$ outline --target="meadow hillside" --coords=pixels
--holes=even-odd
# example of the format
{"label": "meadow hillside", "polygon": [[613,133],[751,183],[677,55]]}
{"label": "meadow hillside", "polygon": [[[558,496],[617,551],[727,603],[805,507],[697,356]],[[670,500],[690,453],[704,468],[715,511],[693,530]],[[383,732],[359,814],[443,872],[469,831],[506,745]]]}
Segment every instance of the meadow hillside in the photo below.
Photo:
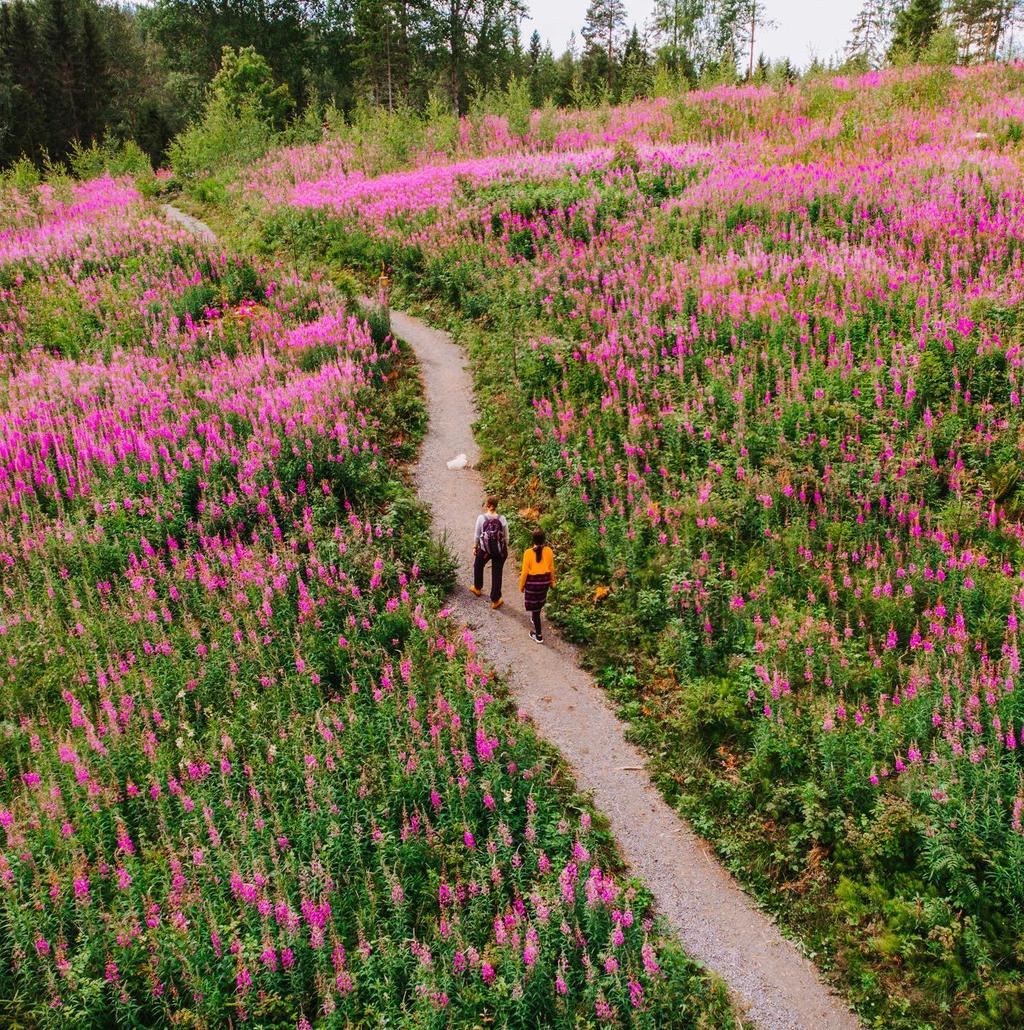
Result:
{"label": "meadow hillside", "polygon": [[253,260],[170,227],[127,177],[30,183],[24,166],[0,188],[0,1021],[4,1027],[218,1027],[733,1026],[725,992],[661,938],[642,885],[622,880],[608,835],[576,796],[557,759],[506,700],[479,661],[472,634],[453,623],[443,599],[453,573],[404,477],[425,422],[416,371],[378,313],[367,319],[322,276],[299,277],[287,263]]}
{"label": "meadow hillside", "polygon": [[248,249],[329,271],[341,285],[388,278],[394,299],[453,326],[472,355],[492,483],[518,515],[517,534],[541,521],[568,566],[555,595],[563,631],[585,644],[591,665],[652,757],[663,790],[751,886],[837,975],[876,1026],[1010,1027],[1024,1021],[1024,702],[1018,686],[1024,582],[1020,351],[1024,289],[1024,68],[1004,65],[964,69],[919,67],[772,87],[727,87],[593,111],[537,111],[431,123],[381,119],[378,132],[351,132],[272,153],[259,165],[178,177]]}

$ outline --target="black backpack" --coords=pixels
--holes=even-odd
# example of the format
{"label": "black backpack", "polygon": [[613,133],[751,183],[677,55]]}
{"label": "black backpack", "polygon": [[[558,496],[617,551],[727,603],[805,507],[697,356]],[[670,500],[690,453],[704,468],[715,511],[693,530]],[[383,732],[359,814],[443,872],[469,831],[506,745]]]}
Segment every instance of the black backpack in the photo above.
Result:
{"label": "black backpack", "polygon": [[491,558],[507,558],[507,543],[505,530],[500,518],[495,515],[487,515],[485,519],[481,533],[483,549]]}

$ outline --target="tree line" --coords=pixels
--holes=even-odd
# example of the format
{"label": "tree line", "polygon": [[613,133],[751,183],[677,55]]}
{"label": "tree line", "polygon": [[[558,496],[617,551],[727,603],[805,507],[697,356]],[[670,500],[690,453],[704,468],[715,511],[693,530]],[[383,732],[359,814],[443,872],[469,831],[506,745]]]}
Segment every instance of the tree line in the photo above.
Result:
{"label": "tree line", "polygon": [[853,66],[877,68],[894,61],[926,59],[930,54],[966,64],[1019,57],[1024,38],[1021,31],[1024,14],[1024,0],[865,0],[854,20],[845,52],[847,63]]}
{"label": "tree line", "polygon": [[[515,82],[535,105],[581,106],[608,101],[621,102],[649,92],[658,79],[680,89],[700,83],[797,77],[790,61],[770,63],[756,52],[763,33],[771,24],[771,0],[658,0],[646,24],[631,23],[625,0],[590,0],[583,24],[559,55],[536,31],[523,41],[528,12],[524,0],[161,0],[139,7],[94,0],[0,0],[0,168],[25,155],[37,163],[66,159],[77,141],[134,139],[153,160],[161,160],[172,137],[199,116],[225,49],[253,48],[266,58],[275,81],[285,86],[292,111],[299,114],[330,104],[345,113],[361,105],[422,110],[438,103],[462,115]],[[946,60],[981,61],[1012,55],[1024,0],[864,0],[842,59],[847,68],[878,67],[891,60],[927,58],[939,43]]]}

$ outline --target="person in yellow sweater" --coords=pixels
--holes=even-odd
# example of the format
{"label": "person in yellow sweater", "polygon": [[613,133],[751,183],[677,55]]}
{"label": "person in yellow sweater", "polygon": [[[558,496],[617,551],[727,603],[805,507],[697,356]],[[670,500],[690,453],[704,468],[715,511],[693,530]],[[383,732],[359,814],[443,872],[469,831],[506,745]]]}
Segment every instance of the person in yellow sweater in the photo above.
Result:
{"label": "person in yellow sweater", "polygon": [[554,584],[555,580],[553,551],[545,544],[545,535],[543,530],[538,529],[533,532],[532,546],[526,549],[523,559],[519,588],[524,595],[525,607],[532,617],[533,625],[530,635],[533,640],[539,643],[543,642],[540,613],[546,602],[548,591]]}

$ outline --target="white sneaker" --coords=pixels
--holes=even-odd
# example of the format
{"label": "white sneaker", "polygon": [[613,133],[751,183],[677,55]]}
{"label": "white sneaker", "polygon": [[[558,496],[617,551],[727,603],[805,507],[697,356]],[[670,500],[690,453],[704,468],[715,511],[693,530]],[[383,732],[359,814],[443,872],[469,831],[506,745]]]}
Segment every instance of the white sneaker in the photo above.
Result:
{"label": "white sneaker", "polygon": [[531,630],[530,633],[530,638],[538,643],[543,643],[543,637],[538,635],[537,635],[535,631]]}

